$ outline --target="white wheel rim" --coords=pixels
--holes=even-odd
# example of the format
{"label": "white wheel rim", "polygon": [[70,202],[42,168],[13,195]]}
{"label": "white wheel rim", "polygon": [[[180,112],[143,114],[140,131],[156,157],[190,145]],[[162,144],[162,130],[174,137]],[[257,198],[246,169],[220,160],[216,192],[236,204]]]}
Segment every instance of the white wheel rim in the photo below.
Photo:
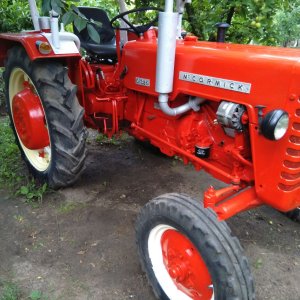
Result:
{"label": "white wheel rim", "polygon": [[[168,230],[178,230],[173,227],[164,224],[160,224],[153,228],[150,232],[148,240],[148,249],[149,257],[151,261],[153,271],[158,282],[161,287],[170,300],[194,300],[177,288],[174,282],[164,264],[163,253],[161,244],[161,240],[164,233]],[[214,300],[214,292],[213,294],[210,300]]]}
{"label": "white wheel rim", "polygon": [[[34,168],[40,172],[43,172],[47,170],[50,164],[51,160],[51,144],[43,149],[33,150],[27,148],[22,142],[18,134],[17,130],[15,130],[17,134],[19,142],[27,159]],[[17,93],[21,92],[24,88],[24,82],[29,81],[34,88],[37,95],[38,95],[37,89],[28,75],[25,71],[20,68],[14,68],[11,73],[9,80],[9,94],[10,110],[13,119],[14,117],[12,111],[12,106],[14,97]],[[42,103],[41,103],[43,110],[44,110]],[[47,125],[47,119],[46,121],[46,127]],[[45,110],[44,113],[45,116]]]}

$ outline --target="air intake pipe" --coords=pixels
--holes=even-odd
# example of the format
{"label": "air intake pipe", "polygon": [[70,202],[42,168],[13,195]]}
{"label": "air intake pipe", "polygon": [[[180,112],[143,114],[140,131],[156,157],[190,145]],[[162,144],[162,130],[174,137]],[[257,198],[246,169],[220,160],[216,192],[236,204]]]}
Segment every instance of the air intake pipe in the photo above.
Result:
{"label": "air intake pipe", "polygon": [[192,109],[197,111],[199,108],[199,104],[204,100],[197,98],[192,98],[185,104],[175,108],[171,108],[169,105],[169,95],[173,90],[174,71],[175,61],[176,47],[177,27],[179,18],[179,14],[173,12],[173,0],[165,0],[165,11],[159,13],[159,20],[158,47],[157,54],[156,77],[156,90],[159,94],[158,100],[159,102],[160,108],[166,115],[175,116],[184,113]]}

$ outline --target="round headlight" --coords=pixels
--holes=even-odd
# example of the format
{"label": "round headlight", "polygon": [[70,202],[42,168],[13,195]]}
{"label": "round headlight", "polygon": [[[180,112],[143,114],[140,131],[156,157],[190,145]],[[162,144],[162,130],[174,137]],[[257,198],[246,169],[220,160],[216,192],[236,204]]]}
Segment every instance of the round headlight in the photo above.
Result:
{"label": "round headlight", "polygon": [[282,110],[271,110],[263,119],[261,125],[261,133],[267,138],[271,140],[279,140],[284,137],[288,129],[289,123],[289,118],[288,113]]}

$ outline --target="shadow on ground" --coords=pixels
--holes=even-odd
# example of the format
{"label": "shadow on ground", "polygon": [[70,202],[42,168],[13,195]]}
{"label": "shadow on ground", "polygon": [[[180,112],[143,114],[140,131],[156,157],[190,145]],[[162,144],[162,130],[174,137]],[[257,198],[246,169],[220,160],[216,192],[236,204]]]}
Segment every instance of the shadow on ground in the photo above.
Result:
{"label": "shadow on ground", "polygon": [[[118,145],[102,145],[90,139],[87,167],[82,179],[73,187],[46,196],[41,205],[35,209],[10,196],[3,190],[0,195],[0,281],[14,281],[20,287],[23,298],[33,290],[42,291],[44,299],[64,299],[69,300],[99,299],[103,300],[126,299],[155,299],[140,268],[136,254],[134,236],[134,224],[138,210],[151,198],[167,192],[180,192],[189,194],[200,199],[201,194],[211,183],[217,187],[221,185],[203,172],[197,173],[189,166],[185,167],[179,161],[152,153],[130,139]],[[257,299],[300,300],[300,237],[299,226],[270,208],[261,208],[254,211],[246,212],[231,219],[229,223],[234,233],[240,240],[250,261],[256,284]]]}

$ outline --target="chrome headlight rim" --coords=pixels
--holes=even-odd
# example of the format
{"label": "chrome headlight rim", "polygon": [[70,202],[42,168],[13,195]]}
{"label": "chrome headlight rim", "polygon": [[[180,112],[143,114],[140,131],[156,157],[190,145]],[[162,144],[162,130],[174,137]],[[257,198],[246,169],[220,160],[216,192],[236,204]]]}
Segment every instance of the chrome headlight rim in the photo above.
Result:
{"label": "chrome headlight rim", "polygon": [[287,112],[283,110],[279,109],[269,111],[263,119],[261,123],[261,133],[268,139],[273,141],[277,141],[283,138],[288,130],[289,126],[289,116]]}

